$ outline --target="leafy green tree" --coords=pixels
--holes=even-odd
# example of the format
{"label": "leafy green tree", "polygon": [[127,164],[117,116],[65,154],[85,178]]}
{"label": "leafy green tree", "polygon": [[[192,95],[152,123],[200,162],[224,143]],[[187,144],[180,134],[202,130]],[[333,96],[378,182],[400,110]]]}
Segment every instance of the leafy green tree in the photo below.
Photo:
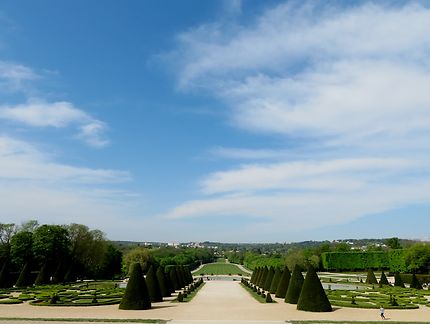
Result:
{"label": "leafy green tree", "polygon": [[293,304],[297,304],[300,294],[304,280],[303,276],[301,272],[301,269],[297,264],[294,268],[288,287],[287,294],[286,292],[285,302],[288,303]]}
{"label": "leafy green tree", "polygon": [[137,262],[141,265],[143,272],[147,272],[147,269],[148,271],[150,265],[155,264],[155,260],[151,254],[149,249],[141,247],[137,247],[125,253],[123,260],[123,264],[125,268],[125,273],[129,273],[132,264]]}
{"label": "leafy green tree", "polygon": [[140,264],[136,263],[131,266],[130,277],[124,294],[119,306],[119,309],[132,310],[142,310],[151,308],[151,303],[147,287]]}
{"label": "leafy green tree", "polygon": [[33,234],[33,251],[35,259],[41,264],[47,263],[50,264],[55,265],[55,270],[59,263],[64,262],[69,256],[69,247],[70,243],[67,230],[63,226],[55,225],[42,225],[35,230]]}
{"label": "leafy green tree", "polygon": [[421,273],[428,273],[430,269],[430,243],[416,243],[407,250],[405,258],[408,269],[412,272]]}
{"label": "leafy green tree", "polygon": [[46,263],[41,266],[41,267],[37,277],[36,276],[35,285],[39,285],[48,284],[50,276],[49,277],[48,267]]}
{"label": "leafy green tree", "polygon": [[30,267],[29,263],[25,263],[25,264],[22,269],[15,285],[17,287],[27,287],[32,285],[30,269]]}
{"label": "leafy green tree", "polygon": [[0,261],[2,261],[9,260],[10,256],[10,242],[12,237],[16,232],[17,228],[15,224],[11,223],[10,224],[0,223]]}
{"label": "leafy green tree", "polygon": [[8,259],[4,260],[3,264],[0,270],[0,288],[8,288],[12,285],[10,275],[10,263]]}
{"label": "leafy green tree", "polygon": [[100,276],[105,279],[112,279],[117,275],[121,273],[122,261],[122,252],[117,249],[113,244],[108,244],[105,252],[103,260],[101,266]]}
{"label": "leafy green tree", "polygon": [[27,262],[31,260],[33,252],[32,248],[33,244],[33,233],[26,231],[20,231],[13,236],[10,241],[10,251],[12,262],[21,267]]}
{"label": "leafy green tree", "polygon": [[332,307],[318,277],[316,272],[313,266],[309,265],[305,280],[304,280],[300,295],[297,304],[297,309],[300,310],[316,312],[328,312],[332,311]]}
{"label": "leafy green tree", "polygon": [[[71,253],[72,261],[76,270],[79,272],[81,277],[87,277],[96,278],[104,275],[104,271],[110,272],[105,268],[107,260],[107,254],[112,252],[112,247],[108,250],[109,246],[102,231],[98,230],[91,230],[85,225],[72,223],[66,227],[71,248]],[[113,276],[108,276],[107,279],[112,279]]]}
{"label": "leafy green tree", "polygon": [[402,249],[399,238],[395,237],[388,239],[385,242],[386,245],[391,249]]}

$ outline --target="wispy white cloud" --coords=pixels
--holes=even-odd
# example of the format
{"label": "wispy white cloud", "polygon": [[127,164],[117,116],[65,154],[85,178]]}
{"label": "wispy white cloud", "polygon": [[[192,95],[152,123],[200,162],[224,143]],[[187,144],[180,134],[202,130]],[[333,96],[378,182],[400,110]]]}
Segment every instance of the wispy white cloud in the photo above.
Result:
{"label": "wispy white cloud", "polygon": [[217,156],[259,161],[208,174],[200,183],[202,197],[181,204],[166,214],[172,218],[231,216],[249,217],[255,221],[255,233],[265,227],[270,232],[283,225],[291,230],[308,228],[344,222],[363,216],[430,200],[426,192],[430,173],[428,152],[430,140],[430,98],[428,87],[430,80],[430,9],[415,3],[400,5],[365,3],[354,6],[309,2],[287,2],[268,9],[252,22],[245,25],[226,24],[222,21],[200,26],[178,35],[178,49],[173,55],[178,72],[178,87],[183,90],[203,90],[225,102],[230,109],[231,126],[253,132],[277,136],[287,143],[285,149],[268,147],[257,150],[215,148],[210,152]]}
{"label": "wispy white cloud", "polygon": [[250,192],[266,190],[305,189],[317,191],[332,189],[334,192],[360,189],[375,181],[381,182],[385,181],[393,175],[397,175],[401,172],[407,172],[412,168],[422,168],[426,165],[414,161],[403,159],[361,158],[359,159],[344,159],[324,161],[309,161],[287,162],[271,164],[263,164],[245,165],[238,169],[228,171],[216,172],[208,176],[202,183],[202,191],[208,194],[231,192]]}
{"label": "wispy white cloud", "polygon": [[34,70],[24,65],[19,64],[11,62],[5,61],[0,60],[0,92],[13,92],[22,91],[26,89],[28,85],[28,82],[36,80],[42,78]]}
{"label": "wispy white cloud", "polygon": [[24,104],[20,104],[12,106],[4,105],[0,105],[0,119],[6,120],[34,127],[48,127],[63,128],[72,125],[78,126],[78,132],[77,137],[81,139],[89,145],[97,147],[103,147],[110,143],[105,137],[105,133],[107,129],[106,124],[101,121],[95,119],[83,111],[77,108],[71,102],[53,102],[51,103],[40,100],[32,100]]}
{"label": "wispy white cloud", "polygon": [[0,136],[0,180],[41,181],[45,183],[84,184],[116,183],[128,181],[132,178],[128,172],[105,169],[93,169],[86,167],[79,167],[55,162],[54,157],[50,154],[43,151],[33,144],[5,136]]}
{"label": "wispy white cloud", "polygon": [[0,210],[2,210],[2,221],[18,222],[29,219],[37,219],[43,223],[64,223],[79,222],[114,233],[113,228],[122,224],[124,215],[131,217],[141,209],[138,203],[143,199],[134,193],[121,189],[121,185],[132,180],[130,173],[126,171],[79,166],[58,162],[60,158],[47,151],[46,144],[41,147],[32,143],[6,136],[0,136],[0,197]]}

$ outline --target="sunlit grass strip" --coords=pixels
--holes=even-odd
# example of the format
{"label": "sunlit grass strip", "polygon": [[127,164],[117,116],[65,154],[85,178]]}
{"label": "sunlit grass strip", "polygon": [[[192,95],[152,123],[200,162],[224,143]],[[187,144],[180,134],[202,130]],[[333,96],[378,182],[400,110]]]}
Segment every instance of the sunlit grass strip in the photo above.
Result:
{"label": "sunlit grass strip", "polygon": [[[266,298],[261,295],[257,294],[252,288],[247,286],[242,283],[240,285],[256,300],[261,303],[266,303]],[[272,303],[276,303],[276,301],[274,300],[272,300]]]}
{"label": "sunlit grass strip", "polygon": [[[363,324],[372,324],[381,323],[381,321],[335,321],[329,320],[331,321],[321,320],[289,320],[285,323],[298,324],[335,324],[339,323],[344,324],[358,324],[356,323]],[[389,323],[392,324],[402,324],[406,323],[406,322],[392,321],[390,319]],[[427,322],[407,322],[408,324],[422,324]]]}
{"label": "sunlit grass strip", "polygon": [[195,272],[193,272],[193,276],[206,275],[206,276],[211,275],[236,275],[249,276],[249,273],[247,273],[241,270],[237,265],[228,263],[212,263],[208,264],[205,264],[202,268]]}
{"label": "sunlit grass strip", "polygon": [[[189,294],[188,293],[186,298],[183,298],[183,301],[181,303],[185,302],[189,302],[196,296],[198,292],[205,284],[204,282],[199,286],[194,290],[194,291]],[[172,302],[179,302],[176,297]],[[181,293],[183,293],[182,291]]]}
{"label": "sunlit grass strip", "polygon": [[187,294],[187,297],[183,299],[183,302],[189,302],[196,296],[198,292],[205,284],[204,282],[193,291],[189,294]]}

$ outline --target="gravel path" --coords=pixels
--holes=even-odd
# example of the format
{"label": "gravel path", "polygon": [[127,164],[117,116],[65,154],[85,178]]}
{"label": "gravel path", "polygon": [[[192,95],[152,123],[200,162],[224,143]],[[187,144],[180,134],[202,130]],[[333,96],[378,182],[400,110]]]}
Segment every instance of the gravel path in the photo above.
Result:
{"label": "gravel path", "polygon": [[[175,320],[172,324],[182,324],[219,323],[223,324],[238,323],[251,323],[260,324],[267,323],[276,324],[288,320],[315,320],[338,321],[379,321],[379,310],[372,309],[337,308],[331,313],[317,313],[305,312],[296,310],[296,306],[284,303],[282,299],[275,299],[278,303],[268,304],[260,303],[250,296],[248,292],[242,288],[239,282],[231,281],[214,281],[207,282],[190,303],[172,303],[168,301],[160,303],[154,303],[152,310],[133,311],[119,310],[117,305],[86,307],[65,307],[57,306],[53,307],[33,306],[27,304],[11,305],[0,305],[0,317],[19,318],[82,318],[113,319],[154,319]],[[386,310],[386,317],[393,321],[413,322],[417,321],[430,322],[430,307],[423,306],[416,310]],[[15,320],[9,323],[18,324]],[[6,323],[0,320],[0,324]]]}

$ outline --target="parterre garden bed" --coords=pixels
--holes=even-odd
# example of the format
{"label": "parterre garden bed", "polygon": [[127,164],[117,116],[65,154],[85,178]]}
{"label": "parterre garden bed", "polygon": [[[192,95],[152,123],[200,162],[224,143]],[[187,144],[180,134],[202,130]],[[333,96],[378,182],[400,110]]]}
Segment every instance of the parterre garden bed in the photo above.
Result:
{"label": "parterre garden bed", "polygon": [[[391,287],[385,287],[381,288],[375,288],[364,291],[350,290],[325,290],[330,301],[333,306],[351,307],[358,308],[378,308],[382,305],[384,308],[391,309],[415,309],[422,305],[430,306],[429,298],[430,296],[430,291],[426,290],[419,290],[407,288]],[[396,303],[393,303],[393,298],[395,299]]]}
{"label": "parterre garden bed", "polygon": [[29,301],[31,305],[40,306],[92,306],[118,304],[120,303],[124,290],[119,288],[115,282],[92,282],[88,283],[83,283],[68,285],[51,285],[31,287],[22,289],[15,288],[0,290],[0,304],[17,304],[25,301]]}

